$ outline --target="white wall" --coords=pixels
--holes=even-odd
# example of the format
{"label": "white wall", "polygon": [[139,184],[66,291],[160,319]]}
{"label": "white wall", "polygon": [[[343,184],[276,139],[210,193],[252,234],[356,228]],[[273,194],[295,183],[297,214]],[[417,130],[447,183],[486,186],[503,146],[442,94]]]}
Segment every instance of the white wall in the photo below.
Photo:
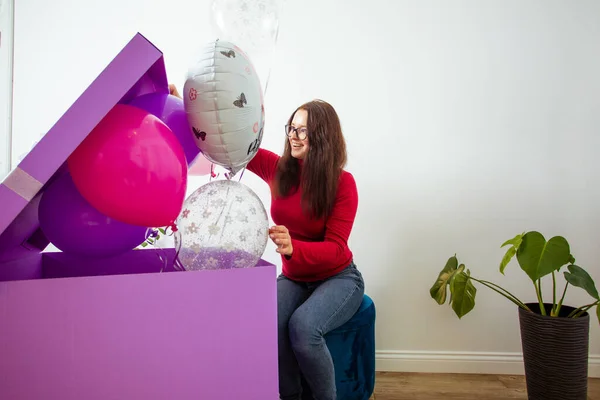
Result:
{"label": "white wall", "polygon": [[12,74],[13,29],[13,0],[0,0],[0,180],[2,180],[10,170],[10,136],[11,123]]}
{"label": "white wall", "polygon": [[[326,99],[338,109],[349,145],[349,170],[356,176],[360,193],[360,209],[350,243],[378,309],[377,342],[380,369],[462,371],[521,372],[517,310],[508,301],[480,286],[475,310],[460,322],[448,307],[437,306],[427,292],[448,257],[456,253],[477,276],[498,282],[527,302],[536,300],[532,286],[514,262],[501,276],[497,267],[502,255],[501,242],[525,230],[540,230],[546,235],[566,235],[579,262],[600,282],[598,237],[600,233],[600,108],[600,2],[589,0],[575,2],[519,1],[408,1],[307,0],[286,2],[266,103],[267,123],[263,146],[279,152],[284,141],[283,126],[290,112],[300,103],[316,97]],[[191,54],[212,37],[209,28],[209,1],[157,0],[107,0],[100,2],[17,0],[15,22],[14,154],[24,153],[39,134],[46,131],[138,30],[164,51],[170,80],[181,87]],[[600,331],[597,320],[591,320],[592,374],[600,374]],[[267,187],[248,172],[243,178],[270,206]],[[579,304],[590,299],[581,290],[569,291],[566,302]],[[264,257],[279,263],[272,246]],[[207,180],[199,178],[192,182],[192,190]]]}

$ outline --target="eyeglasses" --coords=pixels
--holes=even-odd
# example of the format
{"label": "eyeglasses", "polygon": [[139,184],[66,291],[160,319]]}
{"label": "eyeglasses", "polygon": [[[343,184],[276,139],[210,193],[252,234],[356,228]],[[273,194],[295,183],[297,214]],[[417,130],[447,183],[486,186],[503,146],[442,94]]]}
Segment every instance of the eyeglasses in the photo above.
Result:
{"label": "eyeglasses", "polygon": [[285,130],[286,136],[291,137],[293,136],[294,132],[296,133],[296,137],[300,140],[305,140],[307,137],[308,133],[308,129],[304,127],[298,128],[296,128],[290,125],[285,125]]}

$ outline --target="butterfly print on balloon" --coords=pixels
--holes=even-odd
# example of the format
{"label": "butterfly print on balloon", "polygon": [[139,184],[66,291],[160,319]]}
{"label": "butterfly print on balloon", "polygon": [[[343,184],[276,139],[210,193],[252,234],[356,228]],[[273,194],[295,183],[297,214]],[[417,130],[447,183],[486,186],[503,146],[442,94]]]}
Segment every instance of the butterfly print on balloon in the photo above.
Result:
{"label": "butterfly print on balloon", "polygon": [[235,52],[232,50],[228,50],[230,51],[221,51],[220,53],[227,57],[228,58],[235,58],[236,56]]}
{"label": "butterfly print on balloon", "polygon": [[246,105],[247,103],[247,101],[244,93],[242,92],[240,96],[233,102],[234,105],[239,108],[243,108],[245,103]]}
{"label": "butterfly print on balloon", "polygon": [[205,141],[206,137],[206,132],[200,130],[194,127],[192,127],[192,129],[196,138],[198,139],[202,139],[200,140]]}
{"label": "butterfly print on balloon", "polygon": [[261,128],[257,138],[253,141],[250,144],[247,151],[247,155],[249,155],[252,153],[256,153],[259,149],[262,140],[263,132],[263,128]]}

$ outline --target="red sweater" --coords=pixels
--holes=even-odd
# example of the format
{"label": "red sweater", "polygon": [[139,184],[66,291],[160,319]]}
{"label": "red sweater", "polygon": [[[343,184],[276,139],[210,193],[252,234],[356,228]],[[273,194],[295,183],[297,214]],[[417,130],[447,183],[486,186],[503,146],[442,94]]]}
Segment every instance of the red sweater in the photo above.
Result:
{"label": "red sweater", "polygon": [[[283,225],[289,230],[292,240],[293,252],[291,257],[282,256],[282,272],[288,278],[299,281],[316,281],[325,279],[338,273],[350,264],[354,256],[348,246],[347,242],[353,226],[358,206],[358,195],[355,180],[351,173],[343,171],[341,175],[334,206],[331,214],[328,218],[312,219],[305,215],[301,205],[301,189],[284,198],[276,198],[271,194],[271,217],[276,225]],[[265,149],[260,149],[247,166],[248,170],[253,172],[270,185],[274,177],[279,156]]]}

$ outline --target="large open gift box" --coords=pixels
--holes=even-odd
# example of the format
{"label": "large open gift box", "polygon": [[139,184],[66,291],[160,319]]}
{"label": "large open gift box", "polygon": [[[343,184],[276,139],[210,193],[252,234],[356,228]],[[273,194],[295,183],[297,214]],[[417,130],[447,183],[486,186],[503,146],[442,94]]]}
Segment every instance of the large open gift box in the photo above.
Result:
{"label": "large open gift box", "polygon": [[277,399],[276,267],[261,259],[254,268],[201,271],[178,271],[165,269],[156,249],[137,249],[112,258],[88,259],[61,252],[44,252],[49,242],[40,228],[37,208],[43,192],[65,167],[65,161],[113,106],[143,94],[169,91],[162,53],[141,35],[137,33],[41,140],[0,185],[0,399],[120,400],[149,399],[265,400]]}

